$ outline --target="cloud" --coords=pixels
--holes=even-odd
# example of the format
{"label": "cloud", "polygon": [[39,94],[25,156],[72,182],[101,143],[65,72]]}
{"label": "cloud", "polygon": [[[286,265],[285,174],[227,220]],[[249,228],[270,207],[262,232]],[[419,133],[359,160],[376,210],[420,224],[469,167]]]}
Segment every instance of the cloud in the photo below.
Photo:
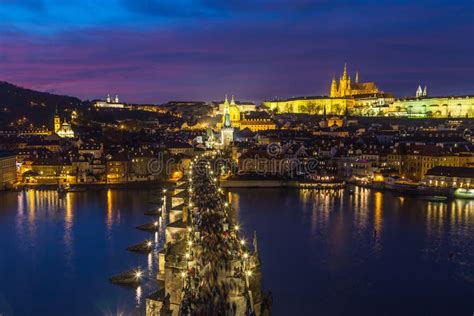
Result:
{"label": "cloud", "polygon": [[[243,98],[258,101],[276,96],[311,95],[327,93],[329,80],[334,72],[339,72],[344,62],[348,62],[351,71],[359,70],[361,79],[376,81],[383,90],[402,95],[411,94],[413,89],[421,82],[428,84],[431,92],[448,93],[474,93],[471,79],[474,63],[471,56],[474,46],[473,42],[466,40],[473,32],[472,17],[464,2],[438,2],[438,6],[428,7],[423,2],[391,1],[382,3],[374,1],[291,1],[287,0],[265,1],[230,1],[204,0],[171,2],[117,0],[101,4],[88,0],[78,3],[63,4],[53,9],[51,0],[40,10],[20,8],[36,12],[36,18],[44,17],[48,32],[37,32],[38,21],[11,14],[8,21],[0,23],[0,80],[7,80],[37,89],[58,91],[86,98],[102,97],[107,92],[122,94],[127,101],[146,102],[166,101],[170,99],[214,99],[226,94],[235,94]],[[68,19],[79,21],[69,24]]]}

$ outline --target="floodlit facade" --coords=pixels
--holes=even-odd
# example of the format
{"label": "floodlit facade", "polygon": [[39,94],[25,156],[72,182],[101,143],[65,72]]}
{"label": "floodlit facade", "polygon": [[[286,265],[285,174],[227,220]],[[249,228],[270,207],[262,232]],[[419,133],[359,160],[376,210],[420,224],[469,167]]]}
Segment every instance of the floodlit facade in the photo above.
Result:
{"label": "floodlit facade", "polygon": [[333,77],[330,88],[330,96],[318,96],[300,97],[263,101],[264,106],[278,113],[293,113],[322,115],[325,106],[328,114],[341,115],[345,113],[356,116],[387,116],[421,118],[446,118],[450,117],[467,118],[474,117],[474,95],[429,97],[427,85],[422,88],[420,84],[415,92],[415,97],[396,98],[390,93],[386,93],[379,89],[374,82],[359,82],[359,76],[357,72],[353,82],[347,71],[347,66],[344,70],[338,81]]}
{"label": "floodlit facade", "polygon": [[17,178],[16,165],[16,154],[9,152],[4,152],[0,151],[0,190],[9,187],[16,182]]}
{"label": "floodlit facade", "polygon": [[392,116],[423,118],[433,118],[454,117],[467,118],[474,117],[474,96],[470,95],[464,96],[442,96],[432,97],[424,96],[409,98],[403,98],[395,100],[387,109],[387,115]]}

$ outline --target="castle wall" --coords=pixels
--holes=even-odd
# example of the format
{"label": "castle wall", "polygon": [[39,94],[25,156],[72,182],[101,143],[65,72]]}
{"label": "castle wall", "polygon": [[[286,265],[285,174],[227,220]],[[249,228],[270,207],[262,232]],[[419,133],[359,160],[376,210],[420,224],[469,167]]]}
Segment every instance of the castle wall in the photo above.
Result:
{"label": "castle wall", "polygon": [[387,115],[398,116],[419,117],[474,117],[474,96],[459,96],[457,97],[431,97],[402,99],[398,99],[387,108]]}
{"label": "castle wall", "polygon": [[286,100],[276,101],[264,101],[263,104],[273,110],[275,110],[279,113],[294,113],[311,114],[322,115],[324,111],[324,107],[326,107],[326,113],[334,115],[343,115],[347,109],[351,110],[355,103],[353,98],[337,98],[323,97],[321,98],[306,98]]}

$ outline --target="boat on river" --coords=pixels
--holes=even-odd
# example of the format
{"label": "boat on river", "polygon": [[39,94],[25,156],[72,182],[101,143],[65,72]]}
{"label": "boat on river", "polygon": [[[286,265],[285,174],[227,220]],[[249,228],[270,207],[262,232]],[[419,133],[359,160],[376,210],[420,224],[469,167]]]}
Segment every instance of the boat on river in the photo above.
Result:
{"label": "boat on river", "polygon": [[65,185],[58,185],[57,190],[57,191],[59,194],[63,194],[67,193],[70,189],[69,185],[67,184]]}
{"label": "boat on river", "polygon": [[474,199],[474,190],[472,189],[459,188],[454,191],[454,195],[456,198],[469,199]]}
{"label": "boat on river", "polygon": [[421,199],[432,202],[443,202],[447,201],[448,198],[445,196],[422,196]]}
{"label": "boat on river", "polygon": [[86,192],[87,190],[87,188],[86,187],[82,187],[74,186],[73,188],[72,186],[69,190],[69,192]]}

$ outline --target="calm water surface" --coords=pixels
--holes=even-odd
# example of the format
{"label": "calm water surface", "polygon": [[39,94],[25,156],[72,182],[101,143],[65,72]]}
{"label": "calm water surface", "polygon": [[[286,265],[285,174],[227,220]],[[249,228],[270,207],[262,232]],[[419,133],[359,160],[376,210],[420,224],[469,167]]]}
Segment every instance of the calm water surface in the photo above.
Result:
{"label": "calm water surface", "polygon": [[[472,315],[474,310],[474,202],[459,200],[446,203],[436,203],[358,188],[352,196],[345,193],[325,194],[320,192],[272,189],[243,189],[233,191],[230,196],[247,240],[257,231],[259,252],[263,263],[264,287],[273,291],[274,315]],[[127,252],[125,247],[148,238],[156,239],[159,249],[163,235],[138,231],[134,227],[152,219],[142,214],[151,206],[148,201],[157,195],[152,191],[109,191],[67,193],[65,198],[59,198],[54,191],[32,191],[21,193],[0,193],[0,315],[92,315],[141,314],[145,296],[153,290],[153,279],[157,268],[156,252],[146,256]],[[138,289],[115,286],[108,282],[109,276],[135,266],[140,266],[147,271],[148,280]]]}

